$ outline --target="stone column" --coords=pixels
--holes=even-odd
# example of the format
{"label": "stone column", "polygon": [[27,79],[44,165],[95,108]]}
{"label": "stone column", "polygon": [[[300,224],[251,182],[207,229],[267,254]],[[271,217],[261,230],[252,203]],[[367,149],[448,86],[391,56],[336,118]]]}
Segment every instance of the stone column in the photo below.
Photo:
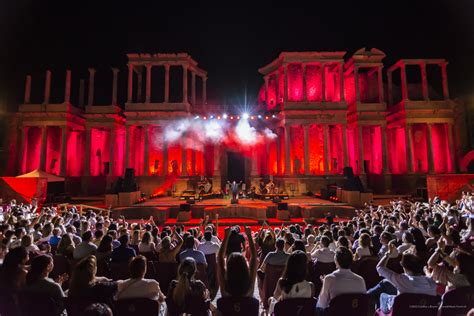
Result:
{"label": "stone column", "polygon": [[453,137],[453,125],[448,123],[446,125],[448,140],[448,144],[450,159],[451,161],[450,172],[454,173],[457,171],[456,168],[456,159],[454,142]]}
{"label": "stone column", "polygon": [[342,167],[346,167],[349,166],[349,161],[347,145],[347,126],[346,124],[342,124],[342,132],[343,148],[344,162],[344,166]]}
{"label": "stone column", "polygon": [[289,126],[285,126],[285,171],[285,175],[291,175],[291,154],[290,156],[291,145],[290,141],[292,140],[290,139],[291,133],[291,127]]}
{"label": "stone column", "polygon": [[112,68],[113,76],[112,95],[112,105],[117,105],[117,99],[118,81],[118,77],[119,69],[117,68]]}
{"label": "stone column", "polygon": [[[213,157],[214,163],[214,167],[213,176],[219,176],[221,175],[220,164],[221,150],[220,146],[216,144],[215,146],[214,144],[214,153]],[[220,181],[219,179],[218,182]]]}
{"label": "stone column", "polygon": [[448,83],[446,67],[448,63],[444,62],[440,65],[442,72],[442,77],[443,93],[444,99],[447,100],[450,98],[449,94]]}
{"label": "stone column", "polygon": [[187,144],[187,134],[183,134],[181,139],[182,153],[182,162],[181,160],[182,165],[182,169],[181,176],[186,176],[188,175],[187,168],[187,154],[186,150]]}
{"label": "stone column", "polygon": [[162,170],[162,175],[164,176],[168,175],[168,144],[166,140],[167,139],[163,139],[162,150],[163,155]]}
{"label": "stone column", "polygon": [[307,101],[307,90],[306,85],[307,87],[306,72],[306,65],[304,62],[302,65],[303,87],[303,101]]}
{"label": "stone column", "polygon": [[64,103],[70,103],[71,93],[71,70],[66,70],[65,88],[64,97]]}
{"label": "stone column", "polygon": [[65,175],[66,177],[67,163],[67,127],[62,125],[61,130],[61,137],[60,166],[60,170],[59,175],[64,177]]}
{"label": "stone column", "polygon": [[45,171],[46,169],[46,161],[47,141],[47,126],[43,126],[42,128],[41,126],[41,143],[40,160],[40,164],[39,169]]}
{"label": "stone column", "polygon": [[113,176],[115,175],[114,172],[116,170],[115,165],[116,160],[115,159],[115,151],[114,153],[115,145],[115,141],[116,127],[117,126],[113,125],[110,130],[109,150],[109,167],[108,174],[109,176]]}
{"label": "stone column", "polygon": [[381,132],[382,150],[382,155],[383,173],[385,174],[389,173],[388,153],[387,140],[387,129],[385,125],[383,125],[379,128],[381,128]]}
{"label": "stone column", "polygon": [[340,81],[340,101],[345,101],[344,88],[344,76],[343,63],[340,63],[339,69]]}
{"label": "stone column", "polygon": [[146,64],[146,90],[145,103],[150,103],[151,101],[151,86],[152,74],[151,69],[152,71],[152,65],[150,64]]}
{"label": "stone column", "polygon": [[321,82],[322,80],[322,102],[325,102],[326,100],[326,78],[325,69],[325,63],[322,63],[321,65],[322,77]]}
{"label": "stone column", "polygon": [[275,92],[276,100],[276,104],[274,105],[278,105],[280,103],[279,86],[279,69],[277,69],[275,73],[276,88]]}
{"label": "stone column", "polygon": [[355,86],[356,102],[359,103],[360,103],[360,95],[359,82],[359,78],[358,74],[359,68],[355,66],[354,67],[354,80]]}
{"label": "stone column", "polygon": [[169,63],[164,65],[165,69],[165,77],[164,94],[164,102],[167,103],[169,102],[169,92],[170,74],[170,67]]}
{"label": "stone column", "polygon": [[382,67],[380,66],[379,65],[377,70],[378,84],[379,102],[379,103],[383,103],[384,101],[384,91],[383,80]]}
{"label": "stone column", "polygon": [[393,98],[392,81],[392,72],[388,71],[387,73],[387,77],[388,95],[388,103],[390,106],[393,102]]}
{"label": "stone column", "polygon": [[207,77],[202,77],[202,92],[203,106],[207,104]]}
{"label": "stone column", "polygon": [[90,176],[90,170],[91,150],[91,127],[87,126],[86,125],[85,134],[86,141],[85,143],[84,162],[84,166],[83,175],[86,176]]}
{"label": "stone column", "polygon": [[135,71],[137,75],[137,81],[136,94],[137,102],[139,103],[143,101],[142,96],[142,69],[143,67],[139,66],[141,67],[136,67]]}
{"label": "stone column", "polygon": [[193,176],[196,175],[196,150],[194,149],[192,149],[191,166],[191,172]]}
{"label": "stone column", "polygon": [[304,132],[304,174],[306,175],[310,175],[310,171],[309,154],[309,125],[305,125],[303,126]]}
{"label": "stone column", "polygon": [[402,92],[402,99],[404,100],[408,100],[407,82],[406,75],[406,71],[405,67],[407,67],[403,64],[400,68]]}
{"label": "stone column", "polygon": [[19,173],[24,173],[25,171],[25,163],[24,165],[25,159],[25,150],[27,147],[27,143],[28,127],[23,127],[22,125],[21,130],[21,139],[20,152],[19,159],[20,157],[19,166]]}
{"label": "stone column", "polygon": [[130,125],[126,125],[125,131],[126,131],[125,147],[124,151],[125,155],[124,163],[124,167],[125,171],[128,167],[129,169],[130,157],[131,152],[130,147],[130,140],[131,134],[130,136],[131,131],[131,127]]}
{"label": "stone column", "polygon": [[328,140],[329,136],[329,126],[328,124],[324,124],[323,127],[323,142],[324,149],[323,147],[324,157],[324,173],[325,175],[329,175],[329,144]]}
{"label": "stone column", "polygon": [[149,127],[148,125],[144,125],[143,127],[144,135],[144,167],[143,174],[144,176],[148,176],[149,174]]}
{"label": "stone column", "polygon": [[96,70],[92,68],[90,68],[88,69],[89,73],[88,92],[88,101],[87,105],[92,106],[94,101],[94,79]]}
{"label": "stone column", "polygon": [[269,175],[272,173],[272,166],[270,166],[270,161],[269,157],[270,149],[270,142],[267,140],[265,143],[265,157],[266,161],[265,166],[266,164],[266,170],[263,170],[263,173]]}
{"label": "stone column", "polygon": [[407,164],[407,170],[410,174],[414,172],[413,163],[413,156],[412,152],[413,148],[413,139],[411,131],[412,125],[412,124],[407,123],[405,127],[406,146]]}
{"label": "stone column", "polygon": [[281,165],[281,131],[277,132],[276,145],[276,151],[277,169],[277,173],[278,175],[282,174]]}
{"label": "stone column", "polygon": [[430,173],[434,173],[434,162],[433,151],[432,138],[433,140],[432,132],[433,124],[429,123],[427,125],[427,146],[428,154],[428,172]]}
{"label": "stone column", "polygon": [[80,108],[83,108],[84,104],[85,85],[85,83],[84,79],[80,79],[79,86],[79,97],[78,104]]}
{"label": "stone column", "polygon": [[130,63],[128,65],[129,70],[128,75],[128,88],[127,103],[132,103],[133,97],[133,77],[134,65]]}
{"label": "stone column", "polygon": [[264,76],[265,88],[265,101],[268,106],[269,104],[269,80],[268,75],[266,76]]}
{"label": "stone column", "polygon": [[192,89],[191,98],[192,96],[192,103],[194,107],[196,104],[196,74],[193,70],[191,73]]}
{"label": "stone column", "polygon": [[43,104],[49,104],[50,100],[51,84],[51,72],[52,71],[48,70],[46,72],[45,86],[44,91],[44,99]]}
{"label": "stone column", "polygon": [[288,102],[288,65],[286,64],[283,65],[284,75],[284,89],[283,93],[284,97],[284,102]]}
{"label": "stone column", "polygon": [[182,65],[183,71],[183,92],[182,90],[183,95],[182,102],[184,103],[188,103],[188,65]]}
{"label": "stone column", "polygon": [[427,77],[426,69],[426,65],[423,61],[421,64],[420,62],[421,77],[422,83],[422,87],[423,99],[426,101],[430,100],[429,99],[429,95]]}
{"label": "stone column", "polygon": [[32,79],[31,75],[27,75],[26,78],[25,88],[24,101],[25,104],[29,104],[31,100],[31,83]]}
{"label": "stone column", "polygon": [[359,151],[359,174],[365,174],[364,161],[364,152],[363,133],[363,126],[359,125],[358,128],[358,133]]}

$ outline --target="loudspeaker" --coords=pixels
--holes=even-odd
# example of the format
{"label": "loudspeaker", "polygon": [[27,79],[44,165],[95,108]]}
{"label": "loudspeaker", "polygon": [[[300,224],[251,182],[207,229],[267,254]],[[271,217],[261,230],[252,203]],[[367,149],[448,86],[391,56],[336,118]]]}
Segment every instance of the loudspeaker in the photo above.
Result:
{"label": "loudspeaker", "polygon": [[124,193],[125,192],[131,192],[135,191],[135,173],[133,168],[126,168],[125,173],[123,184]]}
{"label": "loudspeaker", "polygon": [[186,203],[182,203],[181,205],[180,203],[180,207],[179,211],[182,212],[187,212],[191,211],[190,204]]}
{"label": "loudspeaker", "polygon": [[239,203],[238,199],[231,199],[231,204],[238,204]]}
{"label": "loudspeaker", "polygon": [[288,210],[288,203],[280,202],[279,204],[278,202],[278,208],[276,209],[281,210]]}
{"label": "loudspeaker", "polygon": [[354,176],[353,170],[352,167],[344,167],[343,169],[343,173],[344,177],[349,178],[353,178]]}

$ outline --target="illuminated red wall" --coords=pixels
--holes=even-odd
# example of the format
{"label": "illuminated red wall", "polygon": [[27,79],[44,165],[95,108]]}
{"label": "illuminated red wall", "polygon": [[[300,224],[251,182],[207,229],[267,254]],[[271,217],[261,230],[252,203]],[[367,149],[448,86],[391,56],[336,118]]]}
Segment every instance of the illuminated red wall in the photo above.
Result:
{"label": "illuminated red wall", "polygon": [[40,165],[41,145],[41,128],[37,127],[29,127],[27,130],[27,144],[25,144],[23,162],[24,168],[21,172],[26,173],[36,169],[39,169]]}
{"label": "illuminated red wall", "polygon": [[90,156],[91,160],[90,167],[90,172],[91,176],[105,175],[106,171],[104,167],[104,163],[109,162],[110,152],[110,132],[111,131],[93,128],[91,130],[91,151]]}
{"label": "illuminated red wall", "polygon": [[329,170],[331,174],[337,174],[342,173],[344,163],[344,159],[342,141],[342,130],[339,125],[331,125],[329,128]]}
{"label": "illuminated red wall", "polygon": [[161,175],[163,172],[163,132],[161,127],[157,126],[153,126],[149,128],[149,166],[148,164],[149,175]]}
{"label": "illuminated red wall", "polygon": [[205,147],[204,163],[205,169],[205,175],[208,176],[213,176],[214,170],[214,145],[212,144],[207,143],[204,145]]}
{"label": "illuminated red wall", "polygon": [[[291,174],[304,174],[304,131],[302,126],[291,126],[290,143],[290,166]],[[295,164],[295,160],[299,159],[299,168],[297,171]]]}
{"label": "illuminated red wall", "polygon": [[83,168],[85,159],[85,150],[84,146],[85,138],[85,133],[86,132],[82,131],[73,130],[68,133],[67,148],[67,158],[66,172],[67,176],[83,176]]}
{"label": "illuminated red wall", "polygon": [[387,140],[388,152],[389,156],[388,158],[390,165],[390,172],[394,174],[402,174],[407,172],[406,146],[405,128],[393,128],[391,129],[387,129]]}
{"label": "illuminated red wall", "polygon": [[358,129],[353,127],[348,127],[346,132],[347,134],[347,146],[348,154],[349,166],[352,167],[354,174],[360,174],[360,171],[358,161],[359,160],[358,153],[358,135],[357,133]]}
{"label": "illuminated red wall", "polygon": [[182,158],[182,147],[180,143],[179,144],[180,139],[177,140],[177,141],[169,143],[168,146],[168,172],[170,175],[173,171],[172,164],[171,164],[173,160],[177,160],[176,161],[178,165],[178,174],[181,174],[182,168],[182,162],[181,164]]}
{"label": "illuminated red wall", "polygon": [[368,170],[364,170],[368,173],[382,174],[382,161],[381,128],[379,127],[363,127],[363,138],[364,160],[368,160]]}
{"label": "illuminated red wall", "polygon": [[277,175],[278,171],[277,160],[277,144],[276,140],[272,140],[269,144],[268,163],[269,173],[272,175]]}
{"label": "illuminated red wall", "polygon": [[324,175],[324,152],[323,131],[321,127],[315,124],[309,126],[308,133],[309,159],[309,169],[311,175]]}
{"label": "illuminated red wall", "polygon": [[447,133],[447,124],[432,124],[432,144],[434,160],[434,171],[437,173],[444,173],[451,172],[451,161],[449,151],[449,147]]}
{"label": "illuminated red wall", "polygon": [[322,100],[322,76],[321,67],[317,65],[306,65],[306,85],[307,97],[308,101],[313,101],[313,102]]}
{"label": "illuminated red wall", "polygon": [[46,160],[45,171],[51,174],[58,175],[60,171],[60,162],[61,140],[62,136],[61,135],[61,131],[60,127],[54,126],[49,126],[47,129],[47,133]]}
{"label": "illuminated red wall", "polygon": [[417,173],[426,173],[428,172],[427,137],[427,124],[413,124],[411,129],[413,140],[413,154],[414,158],[413,161],[414,171]]}
{"label": "illuminated red wall", "polygon": [[293,102],[302,101],[303,99],[303,87],[302,64],[290,64],[287,69],[288,81],[288,87],[289,91],[288,100]]}

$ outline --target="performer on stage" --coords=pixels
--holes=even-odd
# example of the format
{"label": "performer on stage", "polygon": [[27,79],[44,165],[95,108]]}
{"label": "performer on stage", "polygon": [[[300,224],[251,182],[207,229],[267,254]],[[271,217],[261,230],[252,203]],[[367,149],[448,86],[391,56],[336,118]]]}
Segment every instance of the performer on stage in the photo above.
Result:
{"label": "performer on stage", "polygon": [[264,179],[260,180],[259,186],[259,190],[260,194],[262,194],[263,195],[267,193],[264,180],[262,180]]}
{"label": "performer on stage", "polygon": [[235,180],[232,183],[229,181],[226,183],[230,184],[230,189],[232,193],[232,198],[233,200],[237,199],[237,198],[239,191],[239,186],[242,182],[241,180],[238,184]]}
{"label": "performer on stage", "polygon": [[266,188],[267,194],[275,194],[275,185],[273,181],[271,179],[268,184],[267,182]]}

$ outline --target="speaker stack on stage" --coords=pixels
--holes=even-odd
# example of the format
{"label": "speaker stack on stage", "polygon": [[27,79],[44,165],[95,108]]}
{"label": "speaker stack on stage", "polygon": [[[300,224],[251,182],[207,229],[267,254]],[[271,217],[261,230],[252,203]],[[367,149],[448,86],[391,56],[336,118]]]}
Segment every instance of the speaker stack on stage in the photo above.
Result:
{"label": "speaker stack on stage", "polygon": [[290,219],[290,213],[288,209],[288,203],[283,203],[279,202],[277,208],[277,213],[276,215],[277,219],[287,221],[291,220]]}
{"label": "speaker stack on stage", "polygon": [[177,219],[178,222],[185,222],[190,220],[191,218],[191,205],[187,203],[182,203],[181,205],[180,203]]}

